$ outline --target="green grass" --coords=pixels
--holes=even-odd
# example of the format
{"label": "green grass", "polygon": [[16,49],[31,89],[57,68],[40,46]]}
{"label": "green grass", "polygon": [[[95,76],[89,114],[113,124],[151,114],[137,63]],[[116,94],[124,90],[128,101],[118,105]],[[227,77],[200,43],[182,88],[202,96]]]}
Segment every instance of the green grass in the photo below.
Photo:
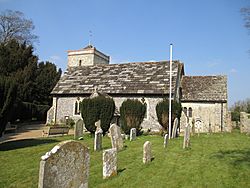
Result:
{"label": "green grass", "polygon": [[[89,187],[172,187],[250,187],[250,137],[236,132],[229,134],[215,134],[195,136],[191,137],[191,149],[182,149],[183,138],[181,137],[170,141],[167,149],[163,149],[163,138],[159,136],[143,136],[137,137],[137,140],[132,142],[128,141],[124,142],[126,146],[124,150],[118,153],[118,176],[105,180],[102,179],[102,152],[93,152],[93,138],[86,136],[82,143],[90,147],[91,162],[89,182]],[[0,187],[16,187],[20,188],[25,187],[37,187],[40,157],[55,146],[58,142],[63,140],[72,139],[72,137],[68,136],[67,137],[40,139],[32,139],[0,144]],[[148,140],[152,142],[153,155],[154,159],[151,164],[145,165],[142,162],[142,149],[143,143]],[[110,141],[108,137],[103,137],[103,149],[107,149],[111,147]]]}

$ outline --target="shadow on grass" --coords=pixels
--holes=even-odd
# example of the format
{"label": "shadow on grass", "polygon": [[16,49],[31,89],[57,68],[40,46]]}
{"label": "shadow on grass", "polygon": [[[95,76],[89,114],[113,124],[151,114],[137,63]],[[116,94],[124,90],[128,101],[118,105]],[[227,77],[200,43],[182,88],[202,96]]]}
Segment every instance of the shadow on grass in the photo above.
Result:
{"label": "shadow on grass", "polygon": [[228,162],[235,167],[237,167],[241,165],[246,165],[250,167],[250,148],[246,148],[248,149],[229,150],[224,151],[220,151],[212,155],[214,156],[211,157],[217,157],[215,158],[221,159],[226,161],[230,161]]}
{"label": "shadow on grass", "polygon": [[124,169],[119,169],[117,170],[118,174],[119,174],[126,170],[126,168],[122,168]]}
{"label": "shadow on grass", "polygon": [[49,139],[23,139],[25,140],[20,140],[5,142],[0,144],[0,151],[7,151],[17,149],[28,147],[36,146],[46,144],[58,142],[57,140]]}

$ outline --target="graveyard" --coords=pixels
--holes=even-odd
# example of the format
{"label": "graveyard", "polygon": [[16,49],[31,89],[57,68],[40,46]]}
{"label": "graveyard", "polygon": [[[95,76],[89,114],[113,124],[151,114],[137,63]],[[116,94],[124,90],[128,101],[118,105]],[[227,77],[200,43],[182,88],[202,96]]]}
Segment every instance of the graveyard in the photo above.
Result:
{"label": "graveyard", "polygon": [[[164,149],[164,138],[160,135],[145,135],[137,136],[135,140],[124,140],[123,148],[117,152],[117,175],[110,178],[103,179],[103,170],[102,151],[112,148],[111,139],[107,136],[102,137],[102,150],[96,151],[94,149],[94,137],[89,134],[85,134],[82,140],[77,141],[88,147],[90,155],[90,165],[88,183],[88,187],[248,187],[250,183],[249,175],[250,171],[250,137],[244,134],[240,134],[237,130],[230,133],[219,133],[192,135],[190,138],[190,147],[183,149],[183,137],[179,137],[168,141],[167,145]],[[55,137],[6,142],[0,145],[0,162],[2,170],[0,172],[0,187],[38,187],[39,173],[39,164],[43,155],[55,146],[62,141],[73,140],[75,136],[64,136],[60,137]],[[151,160],[145,164],[143,162],[143,144],[148,141],[151,143],[152,155]]]}

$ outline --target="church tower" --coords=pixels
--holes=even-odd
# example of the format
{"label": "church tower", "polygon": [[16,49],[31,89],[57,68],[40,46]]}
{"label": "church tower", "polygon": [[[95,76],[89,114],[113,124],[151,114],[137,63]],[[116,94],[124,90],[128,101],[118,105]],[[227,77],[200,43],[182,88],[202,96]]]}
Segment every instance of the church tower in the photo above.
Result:
{"label": "church tower", "polygon": [[79,50],[68,50],[68,67],[87,66],[91,66],[101,64],[109,64],[110,57],[97,50],[96,48],[91,45],[89,45],[84,48]]}

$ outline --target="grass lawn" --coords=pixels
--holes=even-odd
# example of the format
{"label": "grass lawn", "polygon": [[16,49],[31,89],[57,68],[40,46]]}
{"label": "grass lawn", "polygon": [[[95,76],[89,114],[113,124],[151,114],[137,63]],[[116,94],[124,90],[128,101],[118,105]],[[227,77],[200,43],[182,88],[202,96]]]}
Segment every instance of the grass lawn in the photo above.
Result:
{"label": "grass lawn", "polygon": [[[89,182],[89,187],[148,187],[230,187],[250,187],[250,137],[236,132],[229,134],[215,134],[195,136],[191,137],[191,149],[182,149],[183,137],[178,138],[170,141],[167,149],[163,149],[163,138],[159,136],[143,136],[137,137],[137,140],[132,142],[126,140],[125,144],[126,148],[122,151],[118,153],[118,176],[112,178],[107,180],[102,180],[102,152],[93,152],[93,142],[94,138],[87,136],[81,142],[90,147],[91,162]],[[71,135],[66,137],[42,139],[31,139],[0,144],[0,187],[15,187],[22,188],[37,187],[40,157],[55,146],[59,142],[63,140],[72,139]],[[142,147],[145,141],[152,141],[152,146],[154,159],[151,164],[145,165],[142,162]],[[106,150],[111,147],[110,140],[108,137],[103,137],[103,146]]]}

